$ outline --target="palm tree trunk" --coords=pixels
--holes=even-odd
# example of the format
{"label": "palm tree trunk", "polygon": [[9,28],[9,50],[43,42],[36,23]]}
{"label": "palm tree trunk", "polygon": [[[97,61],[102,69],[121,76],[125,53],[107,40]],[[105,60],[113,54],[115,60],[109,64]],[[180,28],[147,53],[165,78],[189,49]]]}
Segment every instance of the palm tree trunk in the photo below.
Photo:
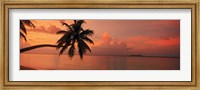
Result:
{"label": "palm tree trunk", "polygon": [[42,45],[37,45],[24,48],[20,49],[20,53],[28,51],[34,49],[44,47],[57,47],[57,45],[45,44],[40,44]]}

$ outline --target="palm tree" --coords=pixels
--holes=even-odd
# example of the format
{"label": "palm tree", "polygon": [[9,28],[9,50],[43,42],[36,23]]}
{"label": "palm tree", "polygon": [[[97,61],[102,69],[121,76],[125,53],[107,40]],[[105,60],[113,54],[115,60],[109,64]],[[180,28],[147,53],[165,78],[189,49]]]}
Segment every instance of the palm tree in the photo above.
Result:
{"label": "palm tree", "polygon": [[61,30],[56,33],[59,34],[65,34],[57,41],[57,45],[46,44],[42,44],[28,47],[20,49],[20,53],[21,53],[34,49],[44,47],[56,47],[57,49],[61,48],[59,55],[63,54],[64,50],[65,50],[69,47],[68,55],[71,57],[75,56],[74,55],[75,49],[75,45],[76,43],[78,47],[78,51],[81,59],[83,58],[83,54],[87,54],[86,53],[87,50],[91,52],[91,50],[89,46],[88,46],[86,42],[91,43],[89,44],[94,44],[94,42],[89,38],[88,37],[88,36],[92,36],[94,34],[93,30],[88,29],[84,30],[82,27],[82,24],[85,23],[84,20],[74,20],[74,23],[70,25],[66,24],[68,23],[61,22],[63,26],[64,25],[68,27],[68,29],[66,30]]}
{"label": "palm tree", "polygon": [[29,20],[20,20],[20,39],[21,37],[26,41],[27,41],[26,36],[27,32],[25,31],[27,30],[25,26],[26,25],[30,27],[34,27],[35,29],[35,25]]}
{"label": "palm tree", "polygon": [[61,48],[60,53],[61,54],[69,47],[68,55],[71,57],[75,56],[74,55],[75,50],[75,46],[76,44],[78,48],[78,52],[79,54],[81,59],[83,58],[83,54],[86,54],[86,51],[90,51],[91,53],[91,50],[89,46],[88,46],[86,42],[91,43],[89,44],[94,44],[94,42],[89,38],[88,37],[88,36],[92,36],[94,34],[93,30],[88,29],[84,29],[82,28],[82,24],[85,23],[84,20],[74,20],[74,23],[70,25],[66,23],[62,22],[61,23],[67,27],[69,28],[66,30],[61,30],[56,33],[59,34],[64,34],[57,42],[57,49]]}

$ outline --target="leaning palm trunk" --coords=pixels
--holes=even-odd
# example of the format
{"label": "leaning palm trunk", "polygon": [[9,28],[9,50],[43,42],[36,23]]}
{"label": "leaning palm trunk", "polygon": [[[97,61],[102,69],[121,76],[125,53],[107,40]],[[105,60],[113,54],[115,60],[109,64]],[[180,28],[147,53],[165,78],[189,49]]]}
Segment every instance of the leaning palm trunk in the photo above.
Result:
{"label": "leaning palm trunk", "polygon": [[57,45],[45,44],[40,44],[42,45],[37,45],[24,48],[20,49],[20,53],[21,53],[34,49],[44,47],[59,47]]}

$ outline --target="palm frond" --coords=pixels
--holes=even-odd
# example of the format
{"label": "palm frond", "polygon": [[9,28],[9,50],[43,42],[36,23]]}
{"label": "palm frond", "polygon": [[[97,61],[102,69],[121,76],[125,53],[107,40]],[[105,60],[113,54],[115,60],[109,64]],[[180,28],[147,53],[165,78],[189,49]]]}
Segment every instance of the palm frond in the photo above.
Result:
{"label": "palm frond", "polygon": [[82,60],[84,52],[85,51],[87,50],[84,50],[84,49],[80,41],[78,43],[78,49],[79,55]]}
{"label": "palm frond", "polygon": [[85,41],[91,43],[89,44],[94,44],[94,43],[91,39],[86,36],[83,36],[82,39],[85,40]]}
{"label": "palm frond", "polygon": [[25,41],[27,41],[26,36],[22,33],[20,31],[20,37],[24,38]]}
{"label": "palm frond", "polygon": [[89,51],[91,52],[91,50],[89,46],[82,40],[81,40],[83,44],[82,44],[84,47],[85,48]]}
{"label": "palm frond", "polygon": [[83,54],[87,54],[86,53],[87,50],[91,52],[91,50],[87,44],[82,40],[80,39],[78,42],[78,46],[80,58],[83,58]]}
{"label": "palm frond", "polygon": [[24,24],[30,27],[35,27],[35,25],[29,20],[21,20],[23,23]]}
{"label": "palm frond", "polygon": [[91,36],[94,34],[94,31],[89,29],[87,29],[83,31],[79,34],[83,36],[84,35],[88,36],[86,35]]}
{"label": "palm frond", "polygon": [[63,34],[68,33],[68,31],[63,30],[57,31],[56,35],[57,34]]}
{"label": "palm frond", "polygon": [[73,57],[74,55],[75,48],[73,43],[69,49],[68,54],[69,57]]}
{"label": "palm frond", "polygon": [[66,40],[69,39],[72,37],[73,33],[74,32],[67,32],[69,33],[65,33],[57,42],[57,43],[62,42],[68,41]]}
{"label": "palm frond", "polygon": [[71,26],[68,24],[64,22],[60,22],[63,24],[61,25],[64,25],[70,29],[72,31],[74,31],[72,27],[71,29]]}
{"label": "palm frond", "polygon": [[82,51],[83,49],[83,53],[86,53],[86,49],[87,50],[91,52],[91,50],[87,44],[81,39],[78,41],[78,46],[81,47]]}
{"label": "palm frond", "polygon": [[68,33],[67,33],[61,37],[57,42],[57,49],[58,49],[63,46],[64,43],[69,44],[71,43],[72,39],[70,34]]}
{"label": "palm frond", "polygon": [[20,20],[20,37],[23,37],[25,41],[27,41],[26,38],[25,34],[27,34],[25,25],[27,25],[27,26],[35,28],[35,25],[29,20]]}
{"label": "palm frond", "polygon": [[77,20],[74,20],[74,24],[78,23],[77,22]]}
{"label": "palm frond", "polygon": [[68,49],[66,48],[71,44],[68,44],[66,43],[61,50],[59,54],[60,56],[64,51],[64,50]]}
{"label": "palm frond", "polygon": [[83,20],[78,20],[77,22],[77,26],[79,26],[79,27],[84,23],[86,22]]}
{"label": "palm frond", "polygon": [[22,30],[23,33],[27,34],[26,29],[22,21],[20,21],[20,32]]}

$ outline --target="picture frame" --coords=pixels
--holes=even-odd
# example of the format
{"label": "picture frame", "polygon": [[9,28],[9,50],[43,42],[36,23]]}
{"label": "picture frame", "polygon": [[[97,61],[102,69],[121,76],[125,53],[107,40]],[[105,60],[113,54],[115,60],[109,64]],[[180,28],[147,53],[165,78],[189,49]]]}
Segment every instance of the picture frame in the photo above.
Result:
{"label": "picture frame", "polygon": [[[192,1],[186,2],[188,1],[163,2],[153,2],[147,1],[143,2],[131,1],[132,2],[124,1],[116,1],[112,0],[110,1],[83,1],[85,2],[80,1],[76,2],[72,1],[54,1],[50,2],[48,1],[16,1],[18,2],[10,1],[3,1],[1,2],[2,6],[1,8],[2,12],[1,23],[2,26],[1,31],[2,32],[0,36],[4,38],[1,39],[1,59],[0,63],[1,69],[1,78],[0,76],[1,82],[1,88],[6,90],[7,89],[20,89],[24,88],[32,90],[39,89],[37,90],[44,89],[49,89],[54,88],[59,90],[74,89],[110,89],[108,90],[117,89],[179,89],[184,90],[189,89],[193,90],[194,89],[199,89],[199,77],[198,73],[200,69],[199,70],[198,61],[199,63],[198,50],[199,46],[198,45],[198,41],[199,23],[199,1]],[[87,9],[142,9],[183,9],[188,8],[186,9],[191,9],[192,29],[192,48],[192,74],[192,80],[190,81],[163,81],[165,82],[159,81],[121,81],[123,82],[115,81],[104,81],[98,82],[100,81],[84,82],[86,81],[75,82],[61,81],[63,82],[57,81],[35,81],[22,81],[24,82],[18,81],[9,81],[9,34],[9,9],[34,9],[65,9],[63,8],[73,9],[75,8],[80,9],[86,8]]]}

